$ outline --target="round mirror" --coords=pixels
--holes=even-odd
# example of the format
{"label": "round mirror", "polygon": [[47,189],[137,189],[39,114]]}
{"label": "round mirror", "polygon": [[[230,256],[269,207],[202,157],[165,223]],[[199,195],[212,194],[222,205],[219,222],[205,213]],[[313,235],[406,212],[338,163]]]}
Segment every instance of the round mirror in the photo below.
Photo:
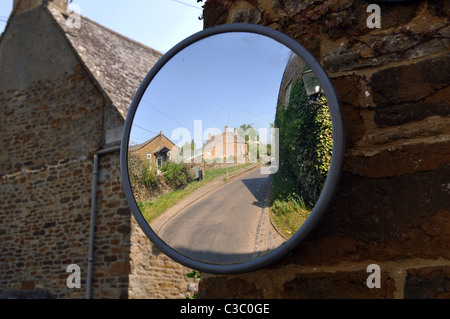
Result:
{"label": "round mirror", "polygon": [[269,264],[292,250],[306,236],[322,217],[335,191],[340,174],[344,153],[344,135],[340,107],[334,90],[325,72],[311,54],[294,40],[279,32],[263,26],[244,24],[230,24],[204,30],[180,43],[162,57],[145,78],[132,103],[125,124],[121,149],[121,166],[124,189],[134,216],[145,233],[158,248],[179,263],[196,270],[222,274],[250,271]]}

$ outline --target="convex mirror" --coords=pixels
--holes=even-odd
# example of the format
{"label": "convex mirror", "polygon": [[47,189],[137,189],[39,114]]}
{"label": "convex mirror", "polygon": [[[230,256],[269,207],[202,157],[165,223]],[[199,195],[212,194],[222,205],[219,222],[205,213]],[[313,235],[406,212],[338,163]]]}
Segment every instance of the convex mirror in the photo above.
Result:
{"label": "convex mirror", "polygon": [[289,37],[270,28],[247,24],[230,24],[204,30],[186,39],[164,55],[150,71],[139,88],[129,110],[125,124],[121,148],[121,171],[126,196],[135,218],[144,232],[160,250],[176,261],[190,268],[208,273],[225,274],[250,271],[264,266],[285,255],[299,244],[324,215],[335,191],[340,176],[344,152],[344,134],[340,106],[333,87],[321,66],[305,48]]}

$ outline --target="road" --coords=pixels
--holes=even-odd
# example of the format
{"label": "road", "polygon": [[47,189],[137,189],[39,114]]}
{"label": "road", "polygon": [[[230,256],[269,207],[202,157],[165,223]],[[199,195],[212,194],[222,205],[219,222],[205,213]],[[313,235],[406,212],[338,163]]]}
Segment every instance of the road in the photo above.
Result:
{"label": "road", "polygon": [[[252,259],[260,253],[273,249],[274,239],[277,245],[281,244],[282,240],[271,228],[268,219],[268,212],[266,208],[272,175],[260,175],[260,169],[256,169],[233,180],[216,189],[179,211],[155,230],[160,238],[177,251],[193,259],[208,263],[219,264],[241,263]],[[266,242],[268,237],[273,239]]]}

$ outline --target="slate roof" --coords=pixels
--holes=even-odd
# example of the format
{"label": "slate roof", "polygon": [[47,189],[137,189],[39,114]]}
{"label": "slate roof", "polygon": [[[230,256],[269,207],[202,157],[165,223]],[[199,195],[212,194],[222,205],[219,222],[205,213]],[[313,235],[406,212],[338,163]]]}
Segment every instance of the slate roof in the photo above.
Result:
{"label": "slate roof", "polygon": [[48,9],[65,34],[67,38],[78,55],[107,95],[111,100],[123,118],[125,119],[132,100],[139,86],[149,71],[162,55],[162,53],[117,33],[81,15],[80,28],[69,28],[66,23],[68,16],[62,13],[57,9],[49,5]]}

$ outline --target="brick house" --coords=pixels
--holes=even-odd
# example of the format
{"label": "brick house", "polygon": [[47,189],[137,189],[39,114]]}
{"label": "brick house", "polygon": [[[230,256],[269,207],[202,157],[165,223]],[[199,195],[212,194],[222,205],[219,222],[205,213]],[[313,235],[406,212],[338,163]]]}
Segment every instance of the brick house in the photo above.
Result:
{"label": "brick house", "polygon": [[179,148],[168,138],[161,132],[151,139],[141,144],[130,146],[130,151],[135,152],[143,162],[148,163],[148,169],[154,169],[159,170],[163,164],[173,160],[177,156],[179,152]]}
{"label": "brick house", "polygon": [[[131,213],[122,188],[120,173],[119,147],[125,118],[132,99],[142,80],[162,54],[81,16],[79,26],[70,25],[71,13],[67,12],[68,0],[14,0],[14,7],[5,30],[0,39],[0,199],[0,298],[185,298],[190,280],[185,275],[188,270],[159,252],[144,235]],[[79,265],[81,279],[81,288],[70,289],[67,284],[69,265]]]}

